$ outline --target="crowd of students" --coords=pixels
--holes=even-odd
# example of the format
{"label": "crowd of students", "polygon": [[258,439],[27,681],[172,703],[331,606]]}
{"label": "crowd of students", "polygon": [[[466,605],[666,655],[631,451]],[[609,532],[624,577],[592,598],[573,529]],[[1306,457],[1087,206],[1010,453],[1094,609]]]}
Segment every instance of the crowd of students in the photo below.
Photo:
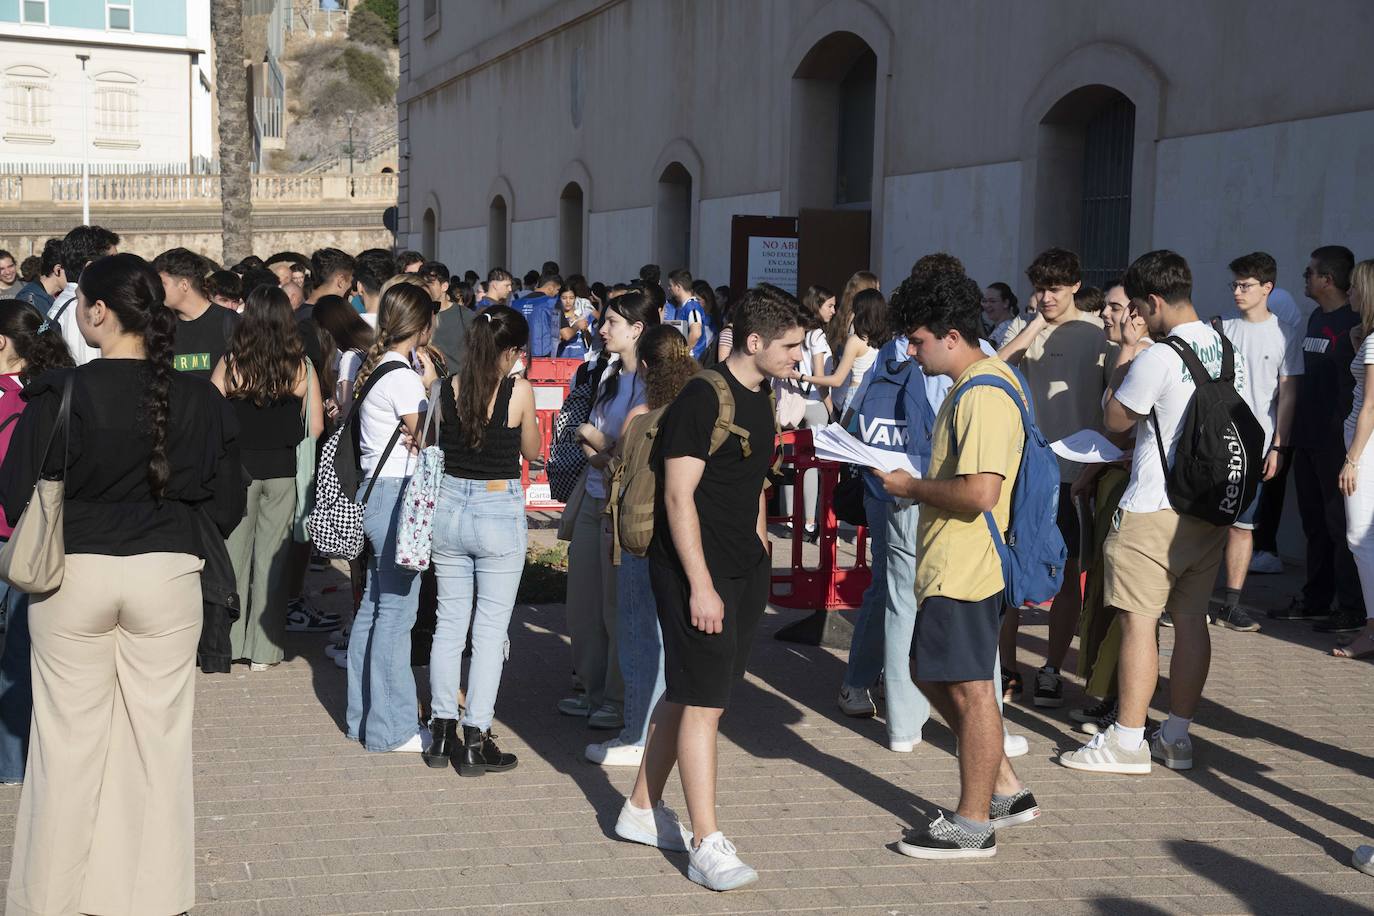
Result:
{"label": "crowd of students", "polygon": [[[518,280],[503,268],[461,276],[412,252],[283,252],[223,268],[182,247],[147,261],[118,251],[118,234],[84,225],[45,245],[31,280],[6,279],[15,259],[0,254],[0,452],[1,538],[19,522],[41,477],[65,480],[65,575],[55,592],[5,595],[7,628],[0,670],[0,782],[24,782],[8,898],[25,912],[97,911],[117,899],[142,912],[180,913],[193,903],[190,735],[195,669],[267,671],[282,660],[286,631],[330,633],[327,654],[348,673],[346,735],[372,752],[418,753],[425,764],[473,777],[518,765],[491,734],[527,542],[520,464],[541,452],[533,389],[523,374],[531,358],[578,358],[587,411],[569,430],[581,459],[560,531],[570,542],[566,612],[576,690],[556,710],[614,736],[586,745],[590,763],[639,769],[614,829],[621,838],[688,853],[691,880],[724,891],[758,879],[715,820],[716,732],[767,602],[770,565],[766,517],[778,430],[839,422],[873,447],[905,452],[918,474],[861,470],[874,578],[859,611],[838,704],[848,716],[873,716],[884,703],[890,750],[912,752],[934,707],[959,737],[961,796],[949,815],[912,827],[896,848],[928,860],[995,854],[997,830],[1034,821],[1040,808],[1009,762],[1028,746],[1005,729],[999,708],[1022,694],[1007,560],[1015,494],[1044,483],[1026,476],[1033,445],[1095,430],[1126,452],[1113,463],[1050,462],[1051,532],[1065,555],[1054,573],[1047,658],[1027,692],[1036,707],[1064,705],[1064,663],[1074,638],[1090,704],[1069,714],[1090,740],[1059,760],[1073,770],[1137,774],[1194,764],[1188,731],[1207,677],[1210,622],[1244,632],[1260,628],[1238,601],[1248,572],[1273,572],[1287,465],[1292,464],[1309,555],[1303,596],[1271,615],[1354,636],[1333,655],[1373,656],[1374,462],[1361,460],[1374,427],[1374,399],[1364,399],[1364,366],[1374,362],[1374,265],[1335,245],[1315,249],[1305,275],[1310,317],[1279,296],[1275,259],[1259,251],[1230,263],[1236,318],[1199,320],[1187,261],[1169,250],[1146,253],[1104,290],[1085,288],[1077,255],[1051,248],[1031,262],[1024,308],[1007,282],[979,287],[951,254],[926,255],[887,297],[873,273],[856,272],[839,295],[816,285],[797,298],[768,285],[738,292],[648,264],[633,281],[605,286],[547,263]],[[1263,486],[1224,526],[1180,510],[1172,479],[1199,372],[1234,386],[1260,430]],[[365,552],[351,563],[355,612],[327,614],[304,597],[318,461],[328,436],[352,438]],[[656,474],[644,551],[623,550],[615,513],[638,467]],[[1167,720],[1146,736],[1159,624],[1175,627]],[[815,538],[820,496],[813,471],[781,496],[806,538]],[[410,556],[414,481],[429,480],[425,561]],[[690,829],[662,801],[674,765],[682,778]],[[237,594],[237,615],[211,615],[211,581]],[[429,702],[417,716],[415,668],[428,668]],[[1213,608],[1213,585],[1224,563],[1224,590]]]}

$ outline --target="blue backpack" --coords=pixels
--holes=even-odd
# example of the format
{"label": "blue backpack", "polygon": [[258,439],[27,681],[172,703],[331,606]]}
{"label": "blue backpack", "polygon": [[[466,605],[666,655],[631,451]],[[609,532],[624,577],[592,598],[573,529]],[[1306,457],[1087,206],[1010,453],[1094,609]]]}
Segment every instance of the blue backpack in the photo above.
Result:
{"label": "blue backpack", "polygon": [[528,351],[531,358],[542,358],[553,357],[560,342],[559,333],[560,316],[557,297],[536,294],[517,300],[518,307],[527,320],[529,327]]}
{"label": "blue backpack", "polygon": [[[1009,527],[1003,537],[991,512],[985,512],[984,516],[1002,564],[1007,604],[1013,608],[1050,601],[1058,594],[1063,581],[1067,549],[1057,523],[1060,472],[1057,459],[1035,422],[1033,411],[1009,382],[995,376],[979,375],[952,393],[955,410],[963,395],[973,388],[981,386],[995,387],[1005,392],[1020,410],[1025,436],[1025,443],[1010,503]],[[1023,391],[1027,383],[1019,372],[1012,368]]]}
{"label": "blue backpack", "polygon": [[[857,396],[858,407],[850,424],[851,430],[865,444],[884,450],[904,452],[919,466],[929,458],[934,415],[925,391],[925,376],[913,358],[898,362],[893,344],[889,342],[882,347]],[[887,502],[894,502],[872,473],[865,470],[863,477],[867,491],[874,498]]]}

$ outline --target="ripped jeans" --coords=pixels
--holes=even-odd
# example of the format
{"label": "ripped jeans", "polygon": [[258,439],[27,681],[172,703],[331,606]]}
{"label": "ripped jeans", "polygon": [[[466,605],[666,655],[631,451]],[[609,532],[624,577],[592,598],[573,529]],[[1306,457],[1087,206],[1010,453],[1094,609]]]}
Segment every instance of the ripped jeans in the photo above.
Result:
{"label": "ripped jeans", "polygon": [[435,719],[457,719],[462,657],[471,618],[473,648],[462,724],[486,730],[491,726],[503,668],[509,651],[508,630],[525,562],[527,526],[520,481],[486,481],[444,476],[435,512],[432,557],[438,588],[437,623],[433,639],[430,668],[432,714]]}

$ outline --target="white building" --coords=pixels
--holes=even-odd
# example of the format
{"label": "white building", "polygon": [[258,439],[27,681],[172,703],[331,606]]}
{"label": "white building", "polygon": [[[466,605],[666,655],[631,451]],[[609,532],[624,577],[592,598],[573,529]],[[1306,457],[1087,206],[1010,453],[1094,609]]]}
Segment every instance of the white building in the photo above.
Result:
{"label": "white building", "polygon": [[35,171],[79,168],[82,157],[83,63],[77,55],[85,55],[86,147],[94,171],[128,171],[153,167],[184,171],[192,162],[215,158],[214,76],[208,0],[11,0],[0,3],[0,87],[5,105],[0,130],[0,171],[19,168]]}
{"label": "white building", "polygon": [[1280,285],[1294,291],[1313,246],[1343,242],[1363,257],[1374,254],[1374,6],[1365,0],[1157,0],[1036,0],[467,0],[401,0],[401,239],[461,270],[501,264],[521,273],[551,257],[598,280],[624,280],[647,261],[687,267],[715,284],[729,280],[733,215],[800,217],[800,278],[841,284],[849,269],[871,265],[889,287],[926,251],[949,250],[982,282],[1004,280],[1024,291],[1024,267],[1036,251],[1055,243],[1078,250],[1093,281],[1116,273],[1141,251],[1170,246],[1189,257],[1204,310],[1225,303],[1228,260],[1254,249],[1268,250],[1280,261]]}

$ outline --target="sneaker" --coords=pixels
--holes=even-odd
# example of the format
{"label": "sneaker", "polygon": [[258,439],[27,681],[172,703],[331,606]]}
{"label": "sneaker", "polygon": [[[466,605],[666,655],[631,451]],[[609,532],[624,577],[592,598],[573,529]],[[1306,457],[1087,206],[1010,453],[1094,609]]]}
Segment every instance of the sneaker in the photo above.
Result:
{"label": "sneaker", "polygon": [[1008,758],[1015,758],[1028,754],[1029,748],[1027,739],[1023,736],[1006,733],[1004,736],[1004,755]]}
{"label": "sneaker", "polygon": [[756,871],[741,861],[733,844],[728,841],[719,830],[701,840],[697,847],[689,849],[688,878],[714,891],[726,891],[738,888],[757,881],[758,875]]}
{"label": "sneaker", "polygon": [[334,656],[334,661],[337,667],[341,669],[347,670],[348,666],[348,655],[346,651],[342,653]]}
{"label": "sneaker", "polygon": [[1248,573],[1260,575],[1279,574],[1284,573],[1284,566],[1282,560],[1274,553],[1266,551],[1256,551],[1253,555],[1248,568]]}
{"label": "sneaker", "polygon": [[347,645],[340,646],[336,645],[330,645],[324,649],[326,656],[332,659],[337,659],[340,655],[347,656],[348,650]]}
{"label": "sneaker", "polygon": [[921,743],[922,739],[920,735],[915,736],[917,737],[907,739],[893,738],[889,737],[888,746],[890,751],[898,753],[909,753],[913,752],[915,747]]}
{"label": "sneaker", "polygon": [[351,629],[349,626],[343,626],[338,629],[330,633],[328,639],[331,644],[337,646],[347,646]]}
{"label": "sneaker", "polygon": [[1187,770],[1193,768],[1193,755],[1191,739],[1187,735],[1171,743],[1166,743],[1163,738],[1161,730],[1155,732],[1149,739],[1151,757],[1159,760],[1168,768],[1174,770]]}
{"label": "sneaker", "polygon": [[1173,628],[1174,626],[1170,612],[1166,610],[1161,615],[1159,621],[1160,627]]}
{"label": "sneaker", "polygon": [[1041,812],[1039,807],[1029,789],[1025,788],[1001,801],[994,798],[991,805],[990,814],[991,827],[996,830],[1027,823],[1039,817]]}
{"label": "sneaker", "polygon": [[1096,704],[1083,708],[1071,710],[1069,716],[1072,721],[1079,723],[1093,722],[1110,712],[1115,703],[1114,698],[1105,698]]}
{"label": "sneaker", "polygon": [[876,707],[867,689],[862,687],[851,687],[844,684],[839,691],[838,706],[845,715],[858,718],[872,718],[876,713]]}
{"label": "sneaker", "polygon": [[1023,678],[1019,671],[1009,671],[1004,670],[1001,675],[1003,694],[1003,703],[1010,703],[1019,696],[1024,688]]}
{"label": "sneaker", "polygon": [[288,615],[285,629],[289,632],[313,632],[334,630],[341,625],[341,616],[336,613],[322,611],[310,604],[303,598],[298,598],[288,602]]}
{"label": "sneaker", "polygon": [[996,854],[995,831],[991,825],[984,831],[972,834],[945,818],[942,813],[921,832],[913,828],[905,833],[896,847],[900,853],[910,857],[924,859],[944,859],[989,858]]}
{"label": "sneaker", "polygon": [[1374,846],[1366,845],[1362,845],[1355,850],[1352,859],[1352,866],[1366,875],[1374,876]]}
{"label": "sneaker", "polygon": [[1061,675],[1042,666],[1036,673],[1033,701],[1034,707],[1057,708],[1063,706],[1063,685]]}
{"label": "sneaker", "polygon": [[1260,630],[1260,626],[1242,607],[1236,606],[1229,608],[1223,608],[1214,615],[1208,616],[1213,625],[1222,626],[1240,632],[1255,632]]}
{"label": "sneaker", "polygon": [[623,743],[618,737],[605,742],[589,744],[585,747],[584,756],[589,762],[605,766],[627,766],[638,767],[643,759],[644,746]]}
{"label": "sneaker", "polygon": [[1355,632],[1363,629],[1366,619],[1365,613],[1358,611],[1342,610],[1334,614],[1327,620],[1314,623],[1312,629],[1317,632],[1326,633],[1338,633]]}
{"label": "sneaker", "polygon": [[653,809],[638,809],[627,799],[621,810],[615,826],[615,834],[625,840],[643,844],[670,851],[681,852],[689,851],[691,844],[691,833],[683,827],[677,815],[661,799]]}
{"label": "sneaker", "polygon": [[1302,596],[1295,596],[1286,608],[1270,610],[1267,615],[1270,619],[1281,620],[1312,620],[1329,617],[1329,609],[1321,609],[1310,607]]}
{"label": "sneaker", "polygon": [[1093,735],[1104,733],[1116,722],[1119,711],[1119,704],[1113,699],[1109,708],[1095,720],[1082,722],[1075,726],[1076,730],[1084,734]]}
{"label": "sneaker", "polygon": [[593,729],[604,730],[621,730],[624,726],[623,715],[612,707],[603,706],[588,715],[588,726]]}
{"label": "sneaker", "polygon": [[561,699],[557,705],[557,709],[560,714],[577,717],[587,717],[591,711],[589,704],[584,694]]}
{"label": "sneaker", "polygon": [[431,742],[430,734],[427,728],[421,728],[417,732],[410,740],[403,744],[390,750],[391,753],[421,753],[428,747]]}
{"label": "sneaker", "polygon": [[1060,764],[1071,769],[1097,772],[1133,775],[1151,773],[1150,750],[1145,741],[1134,751],[1129,751],[1121,746],[1117,729],[1113,727],[1095,736],[1086,744],[1077,750],[1061,753],[1057,759]]}

